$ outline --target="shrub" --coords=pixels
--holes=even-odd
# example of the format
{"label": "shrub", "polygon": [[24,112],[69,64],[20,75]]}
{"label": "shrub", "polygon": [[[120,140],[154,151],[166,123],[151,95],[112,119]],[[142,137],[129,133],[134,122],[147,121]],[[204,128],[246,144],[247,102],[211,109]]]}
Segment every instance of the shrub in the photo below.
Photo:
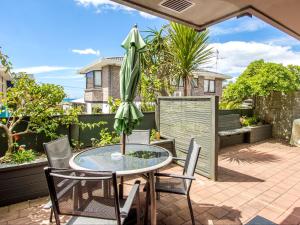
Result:
{"label": "shrub", "polygon": [[246,126],[257,125],[260,121],[258,117],[257,116],[249,117],[244,116],[244,117],[241,118],[241,122],[242,126]]}
{"label": "shrub", "polygon": [[15,151],[12,153],[11,162],[20,164],[21,163],[30,162],[36,159],[36,155],[34,151],[31,149],[27,150],[19,148],[19,150]]}

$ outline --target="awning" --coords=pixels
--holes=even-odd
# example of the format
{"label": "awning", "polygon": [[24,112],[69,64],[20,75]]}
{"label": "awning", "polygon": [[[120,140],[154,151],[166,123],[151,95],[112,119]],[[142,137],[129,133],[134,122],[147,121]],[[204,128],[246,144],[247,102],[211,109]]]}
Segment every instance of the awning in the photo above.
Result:
{"label": "awning", "polygon": [[300,40],[300,0],[113,0],[113,1],[163,18],[189,25],[198,30],[202,30],[209,26],[233,17],[237,17],[245,15],[251,15],[255,16]]}

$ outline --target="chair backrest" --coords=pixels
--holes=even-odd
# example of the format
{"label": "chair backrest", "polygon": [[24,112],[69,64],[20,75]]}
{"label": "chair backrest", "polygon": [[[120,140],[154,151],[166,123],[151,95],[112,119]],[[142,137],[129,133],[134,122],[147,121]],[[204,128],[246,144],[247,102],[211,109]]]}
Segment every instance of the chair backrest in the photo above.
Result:
{"label": "chair backrest", "polygon": [[240,114],[230,114],[226,115],[219,115],[218,124],[218,131],[224,131],[229,130],[238,129],[242,127],[240,120]]}
{"label": "chair backrest", "polygon": [[137,144],[150,144],[150,130],[133,130],[131,135],[128,135],[126,138],[126,143]]}
{"label": "chair backrest", "polygon": [[[190,142],[189,148],[188,151],[187,156],[184,167],[183,174],[185,175],[192,176],[194,175],[198,160],[201,148],[199,144],[198,145],[193,137]],[[187,185],[190,185],[190,180],[187,180]]]}
{"label": "chair backrest", "polygon": [[88,224],[89,218],[85,218],[87,217],[107,220],[109,224],[113,221],[117,222],[117,224],[121,224],[120,210],[120,206],[118,197],[117,182],[116,174],[112,172],[86,171],[81,171],[69,169],[65,169],[45,168],[45,173],[47,180],[50,195],[56,220],[58,225],[60,224],[59,215],[66,215],[82,217],[83,224]]}
{"label": "chair backrest", "polygon": [[69,161],[72,156],[72,152],[70,144],[68,139],[68,135],[63,137],[47,143],[44,143],[43,146],[47,156],[49,164],[50,167],[59,168],[70,168],[69,165]]}

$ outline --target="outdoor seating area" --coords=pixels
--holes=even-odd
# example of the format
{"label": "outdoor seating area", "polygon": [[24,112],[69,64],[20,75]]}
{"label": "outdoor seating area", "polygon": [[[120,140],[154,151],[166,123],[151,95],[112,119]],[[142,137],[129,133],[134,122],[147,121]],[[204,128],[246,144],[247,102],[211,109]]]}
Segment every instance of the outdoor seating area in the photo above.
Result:
{"label": "outdoor seating area", "polygon": [[[300,168],[300,163],[299,148],[289,146],[274,140],[270,140],[254,144],[242,144],[222,149],[219,156],[219,181],[215,182],[195,174],[196,179],[193,183],[190,193],[196,224],[246,224],[254,218],[264,218],[260,221],[271,221],[275,224],[299,224],[300,220],[300,178],[299,174]],[[45,197],[7,206],[0,208],[0,225],[14,224],[43,225],[49,224],[49,218],[50,210],[42,207],[49,201],[49,197]],[[167,193],[161,193],[160,198],[157,202],[157,209],[158,224],[175,225],[188,224],[192,224],[186,197]],[[139,177],[125,180],[125,194],[126,196],[137,178],[140,179],[142,188],[145,184],[145,180]],[[182,167],[172,164],[159,172],[180,174]],[[145,193],[141,193],[141,200],[143,206],[145,203]],[[62,216],[60,221],[65,222],[70,218],[66,216]]]}
{"label": "outdoor seating area", "polygon": [[45,0],[41,2],[29,0],[4,0],[0,3],[2,28],[0,35],[0,225],[300,225],[300,13],[300,0],[151,0]]}

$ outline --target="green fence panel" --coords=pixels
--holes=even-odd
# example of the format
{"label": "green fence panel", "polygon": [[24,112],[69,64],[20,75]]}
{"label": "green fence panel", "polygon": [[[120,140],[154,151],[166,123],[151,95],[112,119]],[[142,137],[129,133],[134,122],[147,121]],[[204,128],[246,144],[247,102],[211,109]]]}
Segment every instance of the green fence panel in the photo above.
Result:
{"label": "green fence panel", "polygon": [[201,145],[202,148],[200,154],[196,171],[200,174],[212,179],[217,179],[217,133],[216,129],[218,120],[217,119],[218,115],[217,111],[218,107],[218,97],[212,96],[202,97],[159,97],[159,129],[162,136],[175,139],[175,146],[177,157],[186,157],[187,152],[191,137],[195,137],[197,142]]}

